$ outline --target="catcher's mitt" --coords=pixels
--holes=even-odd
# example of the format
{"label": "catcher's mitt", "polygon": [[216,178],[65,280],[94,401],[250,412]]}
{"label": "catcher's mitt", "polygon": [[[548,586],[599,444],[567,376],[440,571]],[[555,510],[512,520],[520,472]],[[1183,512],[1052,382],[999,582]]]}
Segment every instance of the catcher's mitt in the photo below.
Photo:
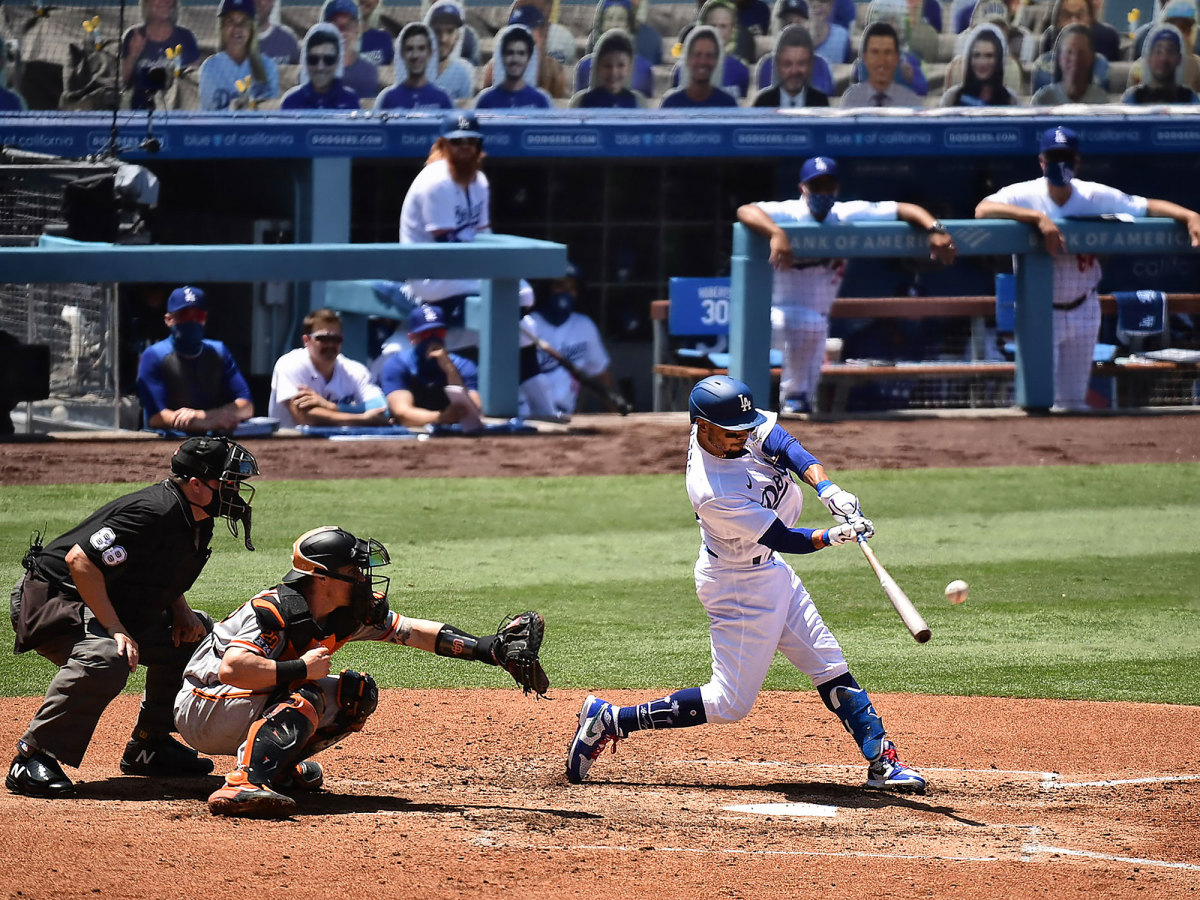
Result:
{"label": "catcher's mitt", "polygon": [[545,695],[549,687],[549,679],[541,664],[538,656],[544,637],[545,625],[543,617],[535,611],[526,611],[518,616],[507,618],[498,628],[492,650],[496,663],[507,670],[526,694],[534,691],[539,697]]}

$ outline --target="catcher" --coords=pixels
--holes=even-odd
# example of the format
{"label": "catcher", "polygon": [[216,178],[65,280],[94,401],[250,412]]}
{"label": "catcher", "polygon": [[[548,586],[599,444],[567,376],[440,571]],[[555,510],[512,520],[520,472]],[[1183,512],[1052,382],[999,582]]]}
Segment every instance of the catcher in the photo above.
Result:
{"label": "catcher", "polygon": [[324,781],[322,767],[308,758],[361,729],[379,701],[377,686],[370,676],[349,670],[330,676],[332,654],[351,640],[372,640],[403,644],[441,655],[505,667],[524,690],[543,695],[550,684],[537,656],[544,636],[544,620],[534,611],[503,623],[495,635],[476,637],[447,624],[402,616],[387,607],[388,578],[373,572],[391,561],[379,541],[360,539],[337,526],[324,526],[302,534],[293,545],[292,568],[278,585],[255,596],[219,623],[192,655],[174,706],[176,725],[182,736],[201,753],[237,755],[237,766],[207,801],[213,814],[248,817],[288,817],[297,806],[285,792],[318,789]]}

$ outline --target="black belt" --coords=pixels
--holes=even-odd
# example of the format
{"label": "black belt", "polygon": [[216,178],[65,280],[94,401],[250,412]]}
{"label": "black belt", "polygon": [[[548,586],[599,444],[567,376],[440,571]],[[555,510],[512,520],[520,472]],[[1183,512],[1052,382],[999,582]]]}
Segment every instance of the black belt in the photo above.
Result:
{"label": "black belt", "polygon": [[[752,558],[751,565],[755,566],[770,559],[770,554],[765,555],[760,555]],[[706,552],[713,558],[719,560],[719,556],[706,545],[703,545]]]}
{"label": "black belt", "polygon": [[1084,303],[1090,295],[1086,293],[1085,294],[1070,302],[1060,304],[1058,303],[1053,303],[1053,309],[1061,311],[1068,311],[1076,309]]}

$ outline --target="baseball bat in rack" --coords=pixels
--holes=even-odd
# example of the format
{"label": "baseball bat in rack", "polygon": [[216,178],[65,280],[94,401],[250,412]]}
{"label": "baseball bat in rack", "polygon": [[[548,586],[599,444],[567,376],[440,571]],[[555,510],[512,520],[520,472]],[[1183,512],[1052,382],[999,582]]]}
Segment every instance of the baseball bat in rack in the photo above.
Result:
{"label": "baseball bat in rack", "polygon": [[909,632],[918,643],[925,643],[931,639],[931,630],[912,602],[880,562],[866,541],[861,536],[858,541],[861,550],[877,577],[886,595]]}
{"label": "baseball bat in rack", "polygon": [[597,378],[583,373],[578,367],[546,341],[532,334],[522,326],[521,331],[527,338],[534,341],[537,347],[559,363],[582,387],[598,397],[613,410],[624,416],[633,411],[632,406],[620,392],[607,386]]}

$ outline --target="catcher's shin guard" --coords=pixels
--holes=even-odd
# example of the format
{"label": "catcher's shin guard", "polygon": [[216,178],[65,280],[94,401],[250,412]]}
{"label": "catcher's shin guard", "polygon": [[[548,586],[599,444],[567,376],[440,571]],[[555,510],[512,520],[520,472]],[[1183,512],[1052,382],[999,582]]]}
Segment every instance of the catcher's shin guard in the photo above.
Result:
{"label": "catcher's shin guard", "polygon": [[302,685],[284,701],[275,705],[251,727],[239,765],[252,784],[262,786],[270,785],[290,774],[298,762],[306,756],[309,742],[316,730],[325,706],[324,694],[315,684],[307,683]]}
{"label": "catcher's shin guard", "polygon": [[348,734],[360,731],[369,717],[376,709],[378,702],[378,688],[372,677],[368,674],[347,669],[340,672],[337,690],[338,711],[331,725],[317,729],[304,749],[303,758],[307,758],[339,742]]}
{"label": "catcher's shin guard", "polygon": [[866,691],[848,673],[831,682],[820,686],[819,691],[828,708],[835,713],[858,745],[865,759],[869,762],[878,759],[884,748],[885,731],[881,718],[876,712]]}

